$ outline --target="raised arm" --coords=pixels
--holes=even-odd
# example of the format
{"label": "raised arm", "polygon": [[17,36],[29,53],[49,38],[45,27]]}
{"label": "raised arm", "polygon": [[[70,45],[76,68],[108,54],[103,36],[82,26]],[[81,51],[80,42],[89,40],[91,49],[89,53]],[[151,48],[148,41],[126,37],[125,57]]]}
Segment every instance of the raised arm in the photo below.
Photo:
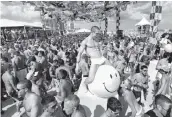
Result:
{"label": "raised arm", "polygon": [[84,51],[86,47],[86,44],[87,40],[84,40],[81,45],[79,49],[79,51],[77,56],[77,60],[75,72],[78,73],[79,71],[79,63],[81,59],[82,54]]}
{"label": "raised arm", "polygon": [[86,46],[87,40],[84,40],[81,44],[80,49],[79,47],[79,51],[77,57],[77,63],[79,63],[81,59],[81,56],[84,51]]}

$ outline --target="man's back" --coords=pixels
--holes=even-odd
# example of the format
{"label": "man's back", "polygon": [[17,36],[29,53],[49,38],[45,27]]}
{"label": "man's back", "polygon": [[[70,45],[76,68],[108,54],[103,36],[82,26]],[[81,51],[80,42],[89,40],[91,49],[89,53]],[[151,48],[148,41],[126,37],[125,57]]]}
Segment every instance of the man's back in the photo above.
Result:
{"label": "man's back", "polygon": [[59,82],[61,83],[60,86],[61,84],[61,89],[64,91],[66,91],[66,97],[71,94],[72,94],[72,86],[73,88],[72,82],[68,79],[63,79]]}
{"label": "man's back", "polygon": [[28,116],[31,117],[33,116],[30,115],[36,115],[34,117],[38,117],[42,114],[43,110],[43,107],[41,103],[42,99],[41,97],[32,92],[30,93],[29,93],[28,97],[25,98],[23,102],[23,105],[25,109]]}

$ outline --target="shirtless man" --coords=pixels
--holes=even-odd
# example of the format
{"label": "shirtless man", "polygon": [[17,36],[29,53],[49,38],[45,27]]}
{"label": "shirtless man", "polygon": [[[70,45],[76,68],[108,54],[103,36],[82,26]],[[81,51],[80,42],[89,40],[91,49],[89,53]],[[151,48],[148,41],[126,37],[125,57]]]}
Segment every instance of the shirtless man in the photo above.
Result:
{"label": "shirtless man", "polygon": [[[59,103],[63,102],[65,98],[71,94],[72,94],[72,91],[73,85],[70,79],[66,77],[68,77],[67,71],[66,71],[62,69],[57,73],[57,78],[60,79],[59,84],[60,85],[56,87],[57,89],[57,93],[56,98]],[[59,88],[59,92],[58,90]]]}
{"label": "shirtless man", "polygon": [[19,80],[20,81],[26,78],[27,71],[25,63],[25,59],[24,56],[21,55],[19,51],[16,51],[11,54],[13,58],[12,59],[12,64],[14,73],[14,77],[17,77]]}
{"label": "shirtless man", "polygon": [[[95,77],[95,75],[99,66],[104,64],[111,65],[109,61],[105,58],[104,58],[102,54],[101,49],[100,47],[103,46],[99,43],[101,43],[102,37],[100,30],[97,26],[93,26],[91,29],[91,33],[86,39],[85,38],[81,44],[77,58],[76,71],[77,74],[79,69],[78,65],[81,59],[81,57],[85,49],[86,54],[91,58],[91,64],[89,73],[89,77],[85,80],[85,84],[87,88],[88,84],[92,83]],[[89,88],[85,89],[88,91],[87,89]]]}
{"label": "shirtless man", "polygon": [[[32,92],[31,91],[32,83],[28,80],[24,80],[20,82],[17,85],[18,92],[18,96],[19,98],[23,98],[23,102],[22,103],[25,110],[27,116],[30,117],[39,117],[42,113],[42,108],[43,110],[41,102],[42,98],[34,93]],[[18,108],[17,110],[19,110]]]}
{"label": "shirtless man", "polygon": [[69,95],[69,96],[65,98],[64,102],[64,106],[63,111],[64,109],[65,113],[71,117],[86,117],[86,113],[84,109],[80,104],[80,100],[78,96],[74,95]]}
{"label": "shirtless man", "polygon": [[122,106],[120,102],[117,98],[113,97],[110,97],[107,102],[107,110],[99,117],[115,117],[119,116],[120,111],[122,110]]}
{"label": "shirtless man", "polygon": [[11,97],[13,97],[13,98],[16,102],[17,100],[15,97],[16,92],[18,92],[16,86],[17,81],[16,80],[13,76],[11,72],[12,72],[12,66],[9,64],[8,63],[7,69],[3,75],[2,74],[2,79],[5,85],[6,90],[7,94]]}

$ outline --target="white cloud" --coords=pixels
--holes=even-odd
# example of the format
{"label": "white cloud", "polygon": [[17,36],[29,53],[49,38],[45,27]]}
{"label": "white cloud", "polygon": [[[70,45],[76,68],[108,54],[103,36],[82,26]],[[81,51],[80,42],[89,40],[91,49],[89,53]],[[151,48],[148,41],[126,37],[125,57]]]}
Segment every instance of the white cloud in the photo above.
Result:
{"label": "white cloud", "polygon": [[15,20],[22,21],[31,22],[40,21],[40,13],[38,11],[34,11],[34,6],[30,6],[29,4],[24,5],[20,3],[17,4],[7,5],[3,3],[1,3],[1,18],[6,19]]}
{"label": "white cloud", "polygon": [[148,15],[150,14],[147,14],[143,13],[143,11],[148,9],[151,5],[151,2],[147,2],[149,3],[144,3],[139,7],[133,7],[138,5],[137,4],[133,5],[129,5],[127,8],[126,12],[128,13],[130,18],[134,20],[138,20],[142,18],[143,16],[147,18],[148,18]]}

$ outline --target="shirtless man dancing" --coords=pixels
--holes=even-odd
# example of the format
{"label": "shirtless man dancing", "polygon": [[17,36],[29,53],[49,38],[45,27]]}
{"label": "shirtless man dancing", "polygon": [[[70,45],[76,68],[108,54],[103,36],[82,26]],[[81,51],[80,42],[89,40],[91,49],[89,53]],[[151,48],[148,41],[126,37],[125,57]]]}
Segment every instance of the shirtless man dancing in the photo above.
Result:
{"label": "shirtless man dancing", "polygon": [[[89,73],[89,77],[85,80],[85,84],[87,88],[88,84],[92,83],[95,77],[95,75],[97,71],[99,66],[102,65],[106,64],[107,65],[111,65],[109,61],[105,58],[103,56],[101,50],[101,48],[102,44],[101,46],[102,35],[100,30],[97,26],[93,26],[91,29],[91,33],[86,39],[85,38],[81,44],[77,58],[76,73],[78,73],[79,69],[78,65],[81,59],[81,57],[85,49],[86,54],[91,58],[91,64]],[[88,91],[87,89],[89,88],[85,89]]]}
{"label": "shirtless man dancing", "polygon": [[[38,117],[42,114],[42,110],[43,108],[41,102],[42,98],[41,100],[41,97],[36,94],[32,92],[31,91],[32,84],[29,80],[25,80],[20,82],[17,84],[18,93],[18,97],[20,98],[23,98],[23,102],[22,103],[26,113],[27,117]],[[23,112],[22,114],[24,114]]]}

